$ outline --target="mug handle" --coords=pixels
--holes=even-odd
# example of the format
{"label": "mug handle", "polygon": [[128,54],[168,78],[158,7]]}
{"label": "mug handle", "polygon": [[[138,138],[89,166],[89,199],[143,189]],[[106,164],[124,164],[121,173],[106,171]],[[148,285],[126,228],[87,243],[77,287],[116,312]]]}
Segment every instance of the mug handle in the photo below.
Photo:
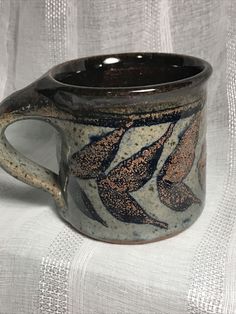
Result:
{"label": "mug handle", "polygon": [[66,206],[63,190],[60,183],[59,176],[52,171],[38,164],[24,156],[13,147],[8,141],[5,135],[5,131],[8,126],[18,121],[29,119],[33,119],[42,120],[46,122],[51,122],[48,115],[43,116],[41,110],[43,106],[48,105],[45,101],[45,97],[36,91],[34,84],[33,84],[11,95],[0,104],[0,166],[8,173],[17,179],[25,183],[34,187],[40,188],[50,193],[53,197],[57,205],[60,208],[64,209]]}

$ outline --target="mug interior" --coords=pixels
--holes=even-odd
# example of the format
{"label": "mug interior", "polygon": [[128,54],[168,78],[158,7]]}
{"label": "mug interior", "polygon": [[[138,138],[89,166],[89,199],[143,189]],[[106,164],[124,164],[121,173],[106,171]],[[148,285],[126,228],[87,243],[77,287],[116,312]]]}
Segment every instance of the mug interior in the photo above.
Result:
{"label": "mug interior", "polygon": [[207,72],[209,64],[203,60],[193,57],[173,54],[151,53],[127,53],[123,54],[100,56],[90,57],[71,61],[58,66],[52,74],[54,79],[59,82],[65,84],[79,87],[103,89],[109,88],[139,88],[156,85],[160,85],[175,82],[181,82],[184,80],[193,78]]}

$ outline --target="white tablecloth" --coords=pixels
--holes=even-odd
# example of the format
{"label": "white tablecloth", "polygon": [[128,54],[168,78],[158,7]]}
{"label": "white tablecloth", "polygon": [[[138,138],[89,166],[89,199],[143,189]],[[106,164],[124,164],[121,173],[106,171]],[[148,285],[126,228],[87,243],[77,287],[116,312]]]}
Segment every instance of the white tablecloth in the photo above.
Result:
{"label": "white tablecloth", "polygon": [[[33,81],[54,64],[77,57],[94,54],[128,51],[165,51],[183,53],[203,57],[213,64],[214,72],[209,85],[208,112],[208,156],[207,199],[204,213],[190,229],[171,239],[146,245],[126,246],[107,244],[88,239],[75,232],[58,217],[53,208],[53,202],[49,195],[17,181],[0,170],[0,314],[36,313],[117,314],[169,314],[236,313],[236,140],[236,3],[232,0],[221,1],[207,0],[120,0],[85,1],[69,0],[0,0],[0,94],[1,98]],[[16,123],[8,129],[7,134],[12,143],[22,152],[46,166],[56,170],[55,155],[55,132],[40,122],[27,122]]]}

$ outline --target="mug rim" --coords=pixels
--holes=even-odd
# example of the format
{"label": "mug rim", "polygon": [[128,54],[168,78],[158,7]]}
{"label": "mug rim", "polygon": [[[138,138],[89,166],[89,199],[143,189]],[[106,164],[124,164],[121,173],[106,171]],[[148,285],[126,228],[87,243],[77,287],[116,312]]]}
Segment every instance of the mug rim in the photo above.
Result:
{"label": "mug rim", "polygon": [[[188,87],[193,87],[205,82],[209,78],[212,73],[212,66],[206,61],[200,58],[194,56],[181,54],[153,52],[128,52],[124,53],[118,53],[95,55],[70,60],[57,65],[50,69],[47,73],[51,81],[55,83],[59,87],[69,88],[78,91],[82,95],[99,95],[120,96],[130,94],[137,95],[155,93],[163,93]],[[184,78],[161,83],[129,86],[93,86],[69,84],[56,79],[56,75],[68,72],[64,69],[71,69],[81,63],[92,60],[100,59],[117,58],[117,59],[132,58],[137,62],[137,56],[152,57],[174,60],[178,59],[183,61],[183,65],[192,66],[197,66],[203,68],[196,74],[190,75]]]}

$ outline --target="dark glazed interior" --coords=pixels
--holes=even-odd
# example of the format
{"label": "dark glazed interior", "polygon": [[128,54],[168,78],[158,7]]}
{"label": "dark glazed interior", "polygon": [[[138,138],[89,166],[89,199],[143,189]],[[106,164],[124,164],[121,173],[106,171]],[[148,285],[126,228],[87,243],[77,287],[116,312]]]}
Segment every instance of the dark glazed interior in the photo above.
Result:
{"label": "dark glazed interior", "polygon": [[197,58],[172,54],[146,53],[129,53],[104,56],[98,56],[75,60],[58,66],[52,75],[55,80],[67,85],[71,85],[83,88],[102,89],[108,88],[111,89],[124,89],[129,88],[133,89],[160,85],[168,83],[177,83],[187,79],[193,78],[200,76],[209,76],[211,71],[210,65],[206,62]]}

